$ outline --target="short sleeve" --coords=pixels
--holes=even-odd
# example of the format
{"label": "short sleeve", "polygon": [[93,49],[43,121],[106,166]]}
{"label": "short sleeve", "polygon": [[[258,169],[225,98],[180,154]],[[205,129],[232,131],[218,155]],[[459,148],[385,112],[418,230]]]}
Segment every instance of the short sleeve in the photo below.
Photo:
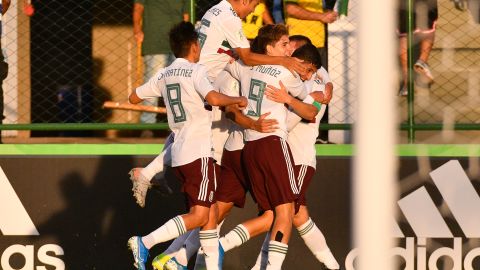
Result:
{"label": "short sleeve", "polygon": [[330,76],[329,75],[327,71],[322,67],[321,68],[317,70],[316,75],[317,73],[317,78],[321,80],[324,84],[331,82]]}
{"label": "short sleeve", "polygon": [[135,89],[137,95],[142,99],[144,99],[156,97],[160,97],[162,96],[162,92],[165,87],[165,83],[163,77],[163,75],[164,69],[160,69],[159,71],[144,84]]}
{"label": "short sleeve", "polygon": [[243,31],[242,24],[240,18],[235,17],[231,17],[219,24],[219,26],[224,34],[231,48],[235,49],[236,48],[250,48],[250,44],[245,35]]}
{"label": "short sleeve", "polygon": [[212,85],[208,79],[207,71],[205,66],[198,64],[195,69],[193,76],[193,81],[195,89],[204,99],[209,92],[216,89],[212,86]]}
{"label": "short sleeve", "polygon": [[246,66],[240,61],[238,60],[232,63],[228,63],[225,68],[225,70],[231,74],[233,78],[237,79],[239,81],[241,80],[242,74],[244,74],[249,70],[252,68],[248,66]]}
{"label": "short sleeve", "polygon": [[282,79],[282,83],[283,83],[287,90],[292,96],[297,97],[302,100],[306,98],[308,94],[306,88],[299,75],[297,74],[295,78],[287,69],[288,74]]}

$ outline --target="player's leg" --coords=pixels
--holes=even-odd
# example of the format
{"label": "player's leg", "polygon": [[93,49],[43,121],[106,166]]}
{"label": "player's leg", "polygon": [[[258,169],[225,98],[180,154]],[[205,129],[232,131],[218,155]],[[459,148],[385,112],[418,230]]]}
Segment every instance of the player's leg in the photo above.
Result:
{"label": "player's leg", "polygon": [[298,199],[297,198],[298,212],[294,214],[293,225],[297,230],[307,246],[317,259],[329,269],[339,269],[339,265],[327,245],[324,235],[319,229],[310,217],[306,205],[307,201],[306,198],[306,194],[315,173],[314,167],[303,165],[295,165],[295,173],[297,176],[297,182],[300,192]]}
{"label": "player's leg", "polygon": [[217,222],[218,210],[215,205],[212,205],[211,210],[210,208],[209,222],[201,228],[199,234],[199,238],[202,251],[205,258],[205,264],[207,269],[210,270],[215,269],[213,270],[222,269],[223,257],[223,251],[220,255],[218,234],[217,227]]}
{"label": "player's leg", "polygon": [[306,245],[318,260],[322,263],[329,269],[339,269],[339,265],[335,258],[331,252],[328,246],[325,238],[323,234],[310,217],[306,206],[302,205],[299,210],[294,217],[293,223],[299,234],[304,241]]}
{"label": "player's leg", "polygon": [[271,229],[272,223],[274,218],[272,210],[267,210],[257,217],[246,221],[238,225],[233,229],[222,237],[220,238],[220,242],[225,252],[230,250],[243,244],[252,238],[269,231]]}
{"label": "player's leg", "polygon": [[147,192],[151,185],[151,179],[158,173],[163,173],[164,168],[164,164],[171,164],[171,145],[174,139],[174,135],[172,132],[167,138],[165,142],[164,148],[160,154],[150,163],[144,168],[134,168],[129,172],[131,181],[133,185],[132,190],[137,203],[142,207],[146,206],[145,205],[145,200]]}

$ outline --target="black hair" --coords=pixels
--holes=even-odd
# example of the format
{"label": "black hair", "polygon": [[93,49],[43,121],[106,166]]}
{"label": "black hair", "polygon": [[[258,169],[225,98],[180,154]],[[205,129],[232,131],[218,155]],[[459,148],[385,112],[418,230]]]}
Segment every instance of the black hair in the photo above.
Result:
{"label": "black hair", "polygon": [[179,58],[187,56],[189,52],[190,48],[192,44],[198,41],[198,33],[196,32],[193,24],[189,22],[182,21],[171,28],[169,35],[170,47],[175,57]]}
{"label": "black hair", "polygon": [[305,44],[297,49],[293,52],[292,57],[295,57],[305,61],[305,62],[312,63],[318,70],[321,66],[321,57],[319,53],[317,48],[314,45],[310,44]]}
{"label": "black hair", "polygon": [[293,35],[289,37],[289,40],[292,41],[296,41],[305,42],[305,44],[312,44],[311,40],[307,37],[303,35]]}

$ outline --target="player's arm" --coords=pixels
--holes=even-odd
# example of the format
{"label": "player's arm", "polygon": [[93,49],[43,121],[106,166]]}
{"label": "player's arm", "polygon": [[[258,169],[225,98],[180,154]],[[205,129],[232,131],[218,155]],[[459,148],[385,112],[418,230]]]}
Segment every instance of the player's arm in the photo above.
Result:
{"label": "player's arm", "polygon": [[144,39],[144,34],[142,30],[142,23],[143,19],[144,7],[142,4],[138,3],[134,3],[133,10],[133,14],[132,18],[133,22],[133,28],[134,36],[137,42],[138,43],[142,43]]}
{"label": "player's arm", "polygon": [[275,119],[265,119],[271,113],[269,112],[261,115],[257,120],[253,120],[253,119],[243,114],[241,110],[236,106],[227,106],[225,109],[225,114],[228,119],[230,119],[240,126],[245,129],[249,129],[264,133],[270,133],[275,131],[278,127],[278,121]]}
{"label": "player's arm", "polygon": [[247,106],[248,102],[246,98],[244,97],[234,97],[223,94],[218,92],[214,90],[211,90],[205,97],[205,99],[210,105],[215,106],[223,106],[236,105],[241,108],[245,108]]}
{"label": "player's arm", "polygon": [[302,60],[293,57],[281,56],[270,56],[262,54],[258,54],[253,52],[251,52],[250,48],[235,48],[235,51],[243,62],[244,63],[249,66],[264,65],[268,64],[271,65],[281,65],[290,70],[293,74],[298,73],[303,73],[306,67]]}
{"label": "player's arm", "polygon": [[316,102],[323,104],[329,104],[332,98],[333,94],[333,84],[330,82],[325,85],[325,90],[323,91],[315,91],[309,94],[311,95]]}
{"label": "player's arm", "polygon": [[[318,112],[318,108],[314,105],[303,102],[291,96],[287,91],[283,83],[280,80],[280,88],[271,85],[267,85],[267,88],[264,94],[271,100],[280,103],[286,104],[294,110],[296,114],[297,114],[304,119],[309,120],[313,120]],[[312,102],[313,104],[313,99]]]}
{"label": "player's arm", "polygon": [[320,21],[324,23],[330,23],[334,22],[337,18],[338,17],[338,13],[334,11],[328,11],[321,13],[308,10],[300,6],[294,2],[287,2],[285,6],[285,12],[286,12],[288,16],[298,19],[305,20],[311,20]]}
{"label": "player's arm", "polygon": [[134,92],[132,92],[129,96],[129,103],[133,104],[137,104],[143,101],[143,99],[138,96],[135,90]]}
{"label": "player's arm", "polygon": [[145,98],[162,97],[162,90],[165,85],[163,78],[163,73],[164,69],[162,68],[152,77],[144,84],[138,87],[130,94],[128,99],[130,104],[136,104],[142,102]]}

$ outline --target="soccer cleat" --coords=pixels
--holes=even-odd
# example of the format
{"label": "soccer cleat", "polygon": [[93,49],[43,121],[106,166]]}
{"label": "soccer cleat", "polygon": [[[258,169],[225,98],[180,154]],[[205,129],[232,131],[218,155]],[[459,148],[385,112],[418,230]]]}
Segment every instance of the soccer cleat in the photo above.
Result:
{"label": "soccer cleat", "polygon": [[132,182],[133,188],[132,186],[133,195],[135,198],[137,203],[140,207],[144,207],[145,205],[145,200],[147,192],[151,185],[149,180],[145,178],[141,172],[141,168],[134,168],[129,171],[130,179]]}
{"label": "soccer cleat", "polygon": [[149,254],[148,250],[143,243],[140,236],[132,236],[128,241],[128,246],[132,252],[133,253],[134,261],[134,265],[137,269],[142,270],[146,270],[145,263],[147,262]]}
{"label": "soccer cleat", "polygon": [[[166,261],[162,269],[160,270],[188,270],[187,266],[184,266],[177,262],[177,261],[174,257],[167,261]],[[153,269],[157,269],[159,268],[155,268]]]}
{"label": "soccer cleat", "polygon": [[162,253],[158,255],[153,259],[152,264],[153,268],[159,270],[163,270],[166,263],[172,259],[172,257],[171,256],[167,254]]}
{"label": "soccer cleat", "polygon": [[414,65],[414,70],[419,74],[423,76],[427,79],[427,83],[432,83],[434,79],[428,64],[425,62],[421,60],[417,60],[415,64]]}
{"label": "soccer cleat", "polygon": [[330,249],[327,249],[327,250],[320,252],[316,255],[320,262],[321,262],[325,265],[327,269],[340,269],[340,267],[338,263],[331,252]]}
{"label": "soccer cleat", "polygon": [[220,242],[219,243],[219,255],[218,253],[219,262],[218,269],[221,270],[223,266],[224,255],[225,253],[224,249]]}

